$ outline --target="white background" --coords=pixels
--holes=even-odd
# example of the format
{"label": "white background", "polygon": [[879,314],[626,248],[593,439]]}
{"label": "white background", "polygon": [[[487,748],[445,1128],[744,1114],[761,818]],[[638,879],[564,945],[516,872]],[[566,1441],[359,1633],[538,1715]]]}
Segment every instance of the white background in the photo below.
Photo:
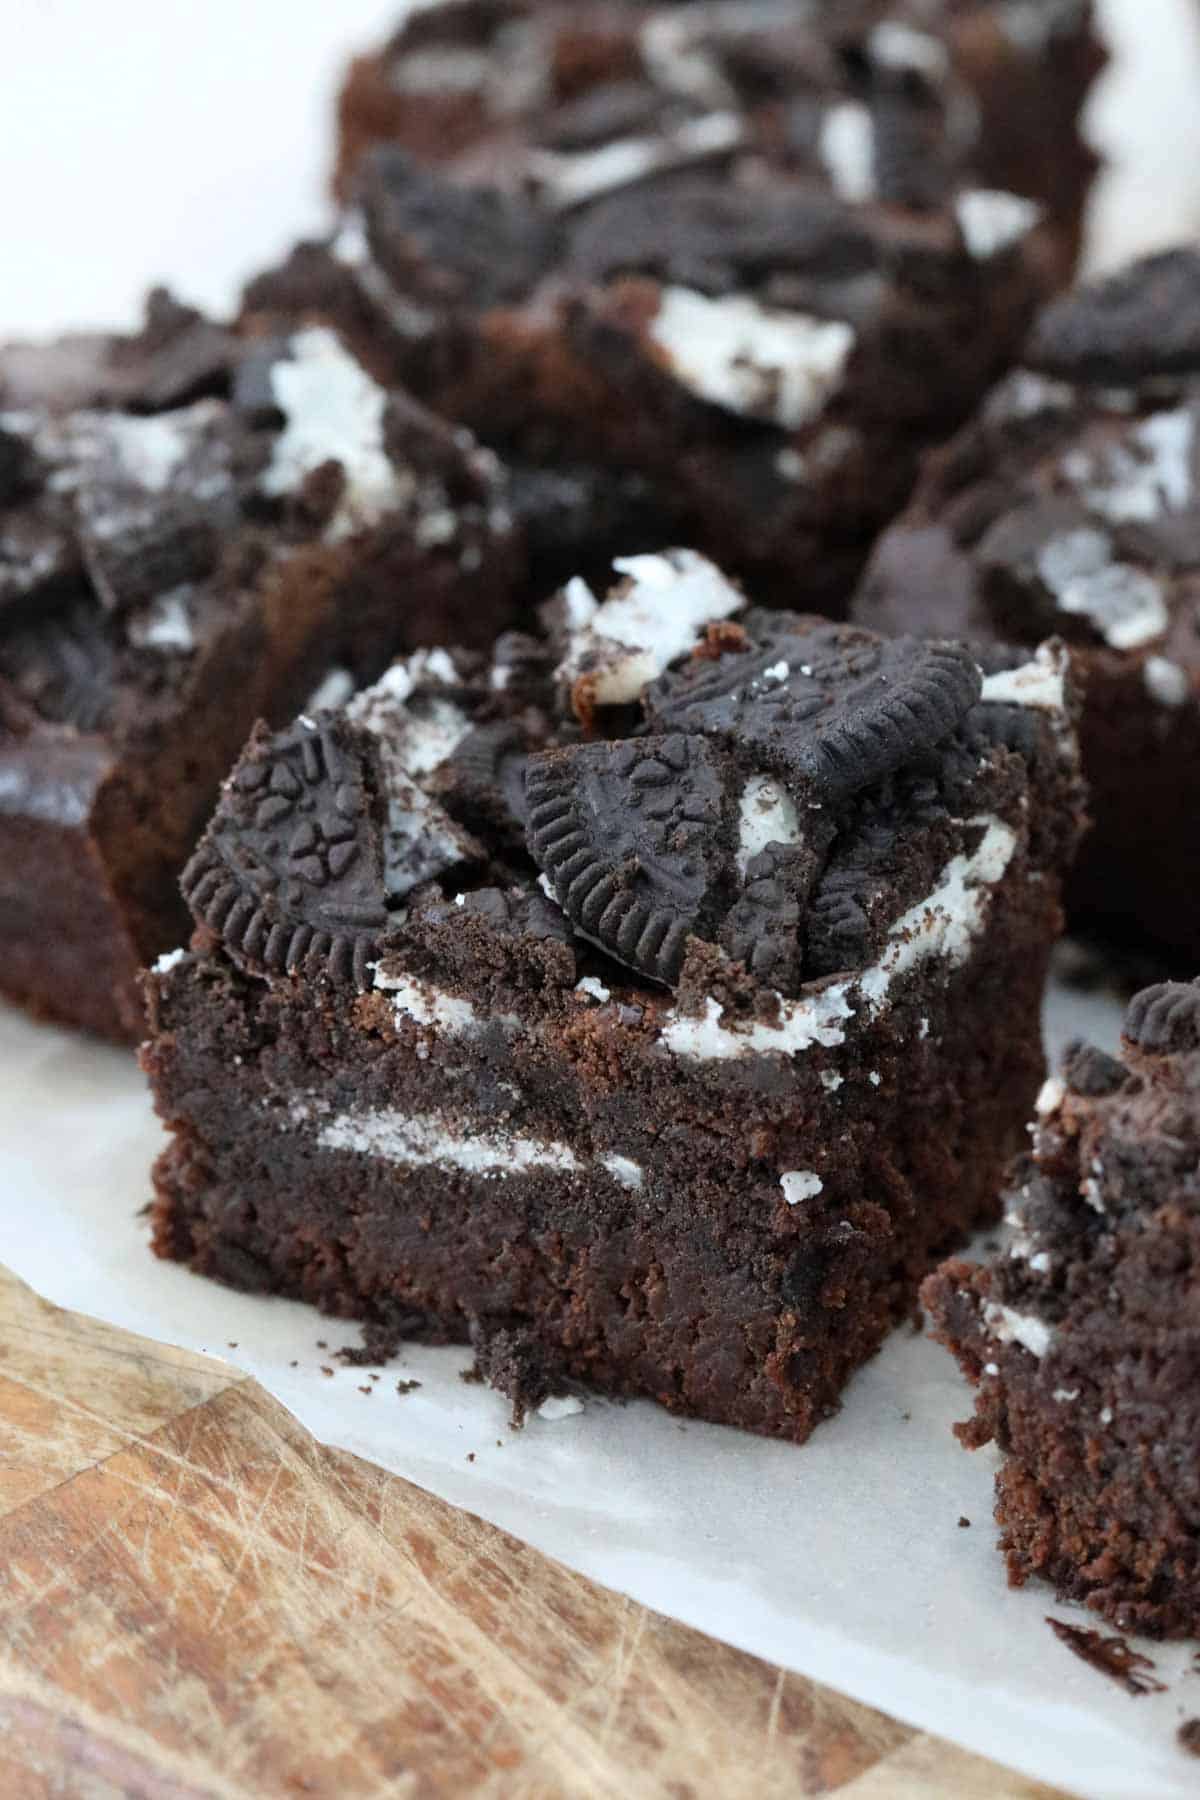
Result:
{"label": "white background", "polygon": [[[324,219],[332,100],[338,71],[350,51],[377,40],[399,10],[388,0],[0,0],[0,335],[42,334],[67,324],[130,323],[147,283],[167,279],[186,298],[218,308],[231,303],[241,280]],[[1100,0],[1120,54],[1118,75],[1107,78],[1094,108],[1096,136],[1117,151],[1118,166],[1100,193],[1097,214],[1098,257],[1107,263],[1200,226],[1200,4],[1195,0]]]}

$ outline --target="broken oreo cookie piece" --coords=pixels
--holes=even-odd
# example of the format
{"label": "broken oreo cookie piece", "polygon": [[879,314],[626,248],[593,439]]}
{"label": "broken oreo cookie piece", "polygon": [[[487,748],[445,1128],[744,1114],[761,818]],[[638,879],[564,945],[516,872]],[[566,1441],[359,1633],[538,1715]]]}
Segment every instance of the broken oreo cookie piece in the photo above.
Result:
{"label": "broken oreo cookie piece", "polygon": [[836,803],[875,782],[950,736],[980,697],[981,677],[974,659],[961,647],[906,638],[887,641],[853,628],[817,621],[754,614],[744,622],[757,648],[675,667],[650,689],[644,701],[653,728],[698,732],[717,738],[821,804]]}

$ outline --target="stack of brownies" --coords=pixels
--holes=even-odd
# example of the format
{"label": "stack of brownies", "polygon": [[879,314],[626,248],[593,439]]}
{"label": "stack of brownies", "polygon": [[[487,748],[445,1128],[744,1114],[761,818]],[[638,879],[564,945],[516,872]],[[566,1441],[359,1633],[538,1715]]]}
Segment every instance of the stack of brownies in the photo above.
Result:
{"label": "stack of brownies", "polygon": [[802,1442],[925,1287],[939,1330],[982,1390],[971,1440],[1001,1443],[1000,1516],[1014,1579],[1040,1570],[1122,1622],[1179,1632],[1200,1623],[1199,1467],[1177,1400],[1200,1351],[1187,1270],[1200,1207],[1200,1003],[1189,986],[1155,988],[1132,1007],[1125,1065],[1079,1049],[1042,1094],[1032,1160],[1013,1165],[1013,1252],[986,1268],[940,1260],[995,1217],[1043,1077],[1039,1005],[1063,912],[1196,961],[1189,747],[1200,734],[1194,614],[1200,595],[1200,252],[1184,249],[1068,297],[1094,163],[1077,121],[1103,57],[1086,0],[898,0],[815,7],[778,0],[444,0],[412,6],[390,40],[353,64],[340,99],[334,226],[249,282],[237,317],[218,323],[156,293],[141,333],[0,349],[0,989],[35,1009],[142,1045],[169,1144],[156,1169],[154,1248],[206,1274],[363,1320],[379,1353],[406,1338],[465,1343],[519,1415],[577,1384]]}

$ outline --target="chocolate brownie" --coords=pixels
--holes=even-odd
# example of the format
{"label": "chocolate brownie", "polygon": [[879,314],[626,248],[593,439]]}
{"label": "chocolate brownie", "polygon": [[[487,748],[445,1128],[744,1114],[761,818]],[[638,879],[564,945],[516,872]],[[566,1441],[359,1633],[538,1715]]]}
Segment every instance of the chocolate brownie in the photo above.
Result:
{"label": "chocolate brownie", "polygon": [[1079,782],[1062,655],[1051,644],[1018,668],[981,669],[959,646],[884,639],[818,618],[760,610],[694,551],[623,558],[621,586],[603,603],[579,580],[550,606],[546,637],[503,639],[493,659],[437,653],[403,662],[348,706],[253,738],[183,879],[198,934],[149,977],[152,1034],[142,1056],[172,1141],[156,1168],[155,1248],[203,1273],[365,1320],[375,1333],[474,1343],[480,1367],[523,1407],[572,1382],[800,1441],[835,1407],[847,1377],[913,1309],[918,1281],[934,1259],[992,1210],[1041,1073],[1038,1014],[1047,953],[1060,924],[1057,888],[1079,828]]}
{"label": "chocolate brownie", "polygon": [[1159,1636],[1200,1636],[1200,1342],[1196,1274],[1200,1252],[1200,983],[1164,983],[1142,991],[1129,1005],[1120,1060],[1076,1046],[1039,1098],[1032,1150],[1013,1170],[1009,1217],[1016,1234],[1006,1252],[981,1265],[955,1260],[932,1275],[922,1291],[937,1332],[978,1390],[974,1420],[956,1429],[969,1448],[994,1442],[1005,1458],[996,1479],[997,1513],[1010,1581],[1017,1586],[1037,1574],[1125,1630]]}
{"label": "chocolate brownie", "polygon": [[930,459],[912,505],[880,540],[852,612],[871,628],[1032,645],[1053,630],[1071,642],[1085,691],[1083,751],[1096,820],[1068,894],[1073,918],[1103,932],[1160,946],[1189,973],[1200,960],[1200,917],[1192,897],[1200,883],[1200,789],[1191,771],[1200,768],[1200,639],[1196,631],[1200,564],[1200,250],[1185,248],[1155,256],[1049,307],[1033,332],[1023,366],[1001,383],[963,434]]}
{"label": "chocolate brownie", "polygon": [[[441,414],[463,421],[529,477],[520,488],[535,549],[551,536],[545,572],[597,574],[613,555],[689,541],[749,583],[760,603],[842,610],[872,538],[909,496],[921,448],[946,438],[1019,349],[1036,304],[1058,279],[1062,242],[1034,200],[992,187],[972,159],[974,103],[942,38],[867,6],[857,26],[770,3],[765,6],[446,6],[418,13],[387,56],[412,136],[376,144],[355,161],[342,230],[326,244],[306,244],[247,288],[247,313],[261,321],[332,315],[381,377],[402,379]],[[489,93],[527,59],[569,73],[479,137],[488,102],[467,81],[472,69]],[[595,522],[588,502],[545,516],[545,473],[566,467],[582,487],[609,494],[609,515]],[[419,82],[451,82],[450,106],[467,120],[440,157],[425,154],[441,131],[439,104],[423,125]],[[640,483],[622,502],[608,481],[612,470]]]}
{"label": "chocolate brownie", "polygon": [[883,197],[921,204],[934,192],[952,159],[969,168],[982,186],[1026,195],[1043,204],[1059,238],[1062,274],[1068,276],[1079,246],[1083,209],[1097,160],[1078,129],[1083,104],[1104,61],[1089,0],[868,0],[813,8],[782,0],[668,4],[656,0],[447,0],[410,12],[382,47],[353,61],[339,99],[335,193],[347,201],[365,151],[378,144],[394,144],[428,161],[478,168],[517,138],[544,156],[585,151],[603,142],[657,135],[665,116],[688,139],[687,125],[715,110],[742,113],[748,130],[771,153],[806,161],[824,134],[826,157],[855,191],[876,183]]}
{"label": "chocolate brownie", "polygon": [[142,1020],[139,967],[187,929],[176,880],[255,717],[284,721],[329,671],[342,689],[376,677],[397,650],[443,634],[487,642],[506,621],[517,590],[517,542],[495,460],[400,392],[384,393],[328,329],[310,328],[269,342],[243,341],[160,293],[152,298],[144,331],[133,339],[75,338],[55,346],[0,349],[0,991],[38,1011],[120,1038],[137,1035]]}

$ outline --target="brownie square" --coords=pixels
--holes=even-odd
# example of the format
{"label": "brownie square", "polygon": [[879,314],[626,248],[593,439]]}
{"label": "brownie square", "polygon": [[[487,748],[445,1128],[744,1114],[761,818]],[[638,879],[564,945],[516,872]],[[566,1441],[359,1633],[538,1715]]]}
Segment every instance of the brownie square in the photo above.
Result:
{"label": "brownie square", "polygon": [[954,644],[894,643],[811,616],[763,612],[694,551],[623,558],[621,585],[603,603],[578,580],[548,609],[544,636],[503,639],[492,659],[440,652],[401,663],[347,706],[253,738],[183,879],[199,930],[149,978],[152,1031],[142,1057],[171,1140],[156,1170],[155,1248],[201,1272],[366,1321],[374,1336],[465,1342],[519,1411],[574,1382],[801,1442],[836,1405],[847,1377],[913,1309],[918,1281],[937,1256],[993,1211],[1002,1165],[1017,1145],[1041,1072],[1039,1008],[1047,954],[1059,927],[1058,879],[1080,828],[1080,791],[1064,659],[1054,646],[987,675]]}
{"label": "brownie square", "polygon": [[1200,766],[1200,640],[1195,629],[1200,572],[1200,252],[1186,248],[1152,257],[1054,304],[1042,315],[1019,368],[993,392],[972,424],[929,462],[911,506],[880,540],[855,603],[853,615],[871,628],[1034,645],[1050,630],[1070,641],[1084,691],[1083,753],[1096,825],[1083,847],[1067,899],[1074,920],[1109,936],[1151,943],[1190,972],[1200,958],[1200,919],[1192,897],[1200,880],[1200,810],[1193,771]]}
{"label": "brownie square", "polygon": [[[910,192],[927,193],[938,178],[937,162],[956,155],[971,167],[981,186],[1027,195],[1044,205],[1057,236],[1064,280],[1078,251],[1083,209],[1097,160],[1079,130],[1082,107],[1105,58],[1089,0],[942,0],[803,7],[790,0],[735,0],[735,4],[666,4],[655,0],[450,0],[438,6],[410,11],[383,46],[354,59],[339,97],[335,193],[345,201],[353,194],[355,173],[368,149],[392,143],[427,161],[476,164],[516,137],[545,152],[587,148],[599,135],[627,141],[657,123],[665,101],[673,101],[686,121],[689,106],[735,107],[748,115],[772,150],[798,153],[817,133],[820,101],[840,88],[874,116],[876,179],[886,188],[902,156]],[[830,145],[852,142],[852,125],[828,127]]]}
{"label": "brownie square", "polygon": [[[344,225],[327,244],[308,244],[248,286],[245,306],[256,320],[332,315],[381,377],[403,379],[435,410],[466,423],[525,476],[518,488],[542,578],[603,577],[611,556],[688,541],[749,584],[759,602],[841,612],[875,533],[907,500],[923,448],[948,436],[1018,349],[1036,305],[1062,278],[1063,236],[1040,199],[1000,188],[974,153],[982,111],[953,43],[1004,58],[1003,9],[944,9],[926,30],[904,10],[782,7],[456,4],[418,12],[383,55],[381,79],[397,98],[395,131],[355,126],[346,139]],[[550,471],[574,484],[579,503],[551,506]],[[593,521],[587,493],[608,492],[608,514]],[[1034,104],[1035,80],[1019,115],[1049,122]],[[1049,72],[1057,57],[1024,57]],[[618,495],[606,470],[632,484]],[[348,98],[344,116],[370,112]],[[1086,8],[1075,27],[1089,43]]]}
{"label": "brownie square", "polygon": [[266,342],[242,340],[161,294],[152,297],[145,330],[134,339],[82,338],[0,351],[0,991],[40,1012],[122,1039],[141,1031],[140,967],[187,929],[176,881],[255,718],[284,721],[326,677],[343,690],[375,677],[398,649],[445,634],[485,643],[508,620],[517,594],[518,542],[495,461],[400,392],[385,393],[327,328],[306,329]]}
{"label": "brownie square", "polygon": [[1077,1046],[1039,1097],[1032,1151],[1012,1171],[1009,1205],[1015,1236],[1006,1251],[981,1264],[953,1260],[929,1278],[922,1293],[940,1337],[977,1390],[974,1419],[956,1429],[968,1448],[993,1442],[1005,1458],[996,1478],[996,1513],[1012,1585],[1040,1576],[1126,1631],[1168,1637],[1200,1634],[1200,1338],[1195,1271],[1200,1250],[1200,984],[1164,983],[1141,992],[1129,1005],[1120,1060]]}

